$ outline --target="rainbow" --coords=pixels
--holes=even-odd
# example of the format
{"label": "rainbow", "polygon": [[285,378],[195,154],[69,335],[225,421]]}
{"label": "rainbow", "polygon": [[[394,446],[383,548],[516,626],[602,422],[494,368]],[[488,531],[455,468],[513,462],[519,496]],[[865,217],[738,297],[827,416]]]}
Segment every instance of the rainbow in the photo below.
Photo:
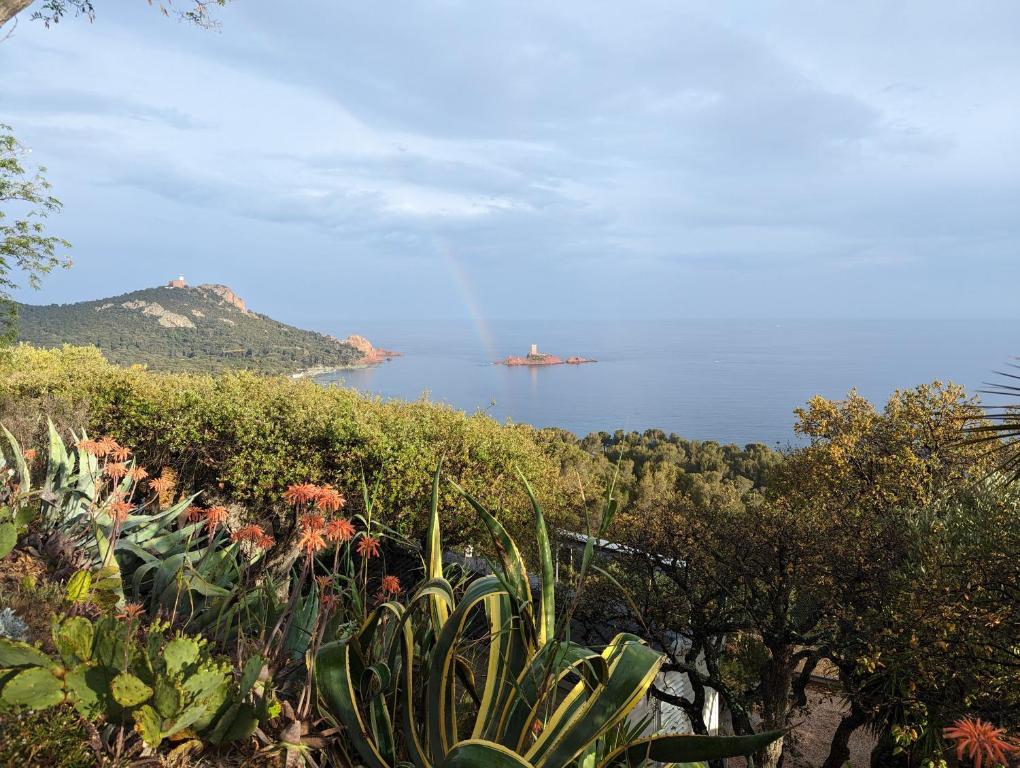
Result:
{"label": "rainbow", "polygon": [[474,326],[480,341],[490,361],[495,361],[499,356],[496,347],[493,334],[481,310],[481,306],[477,293],[465,268],[448,243],[444,238],[437,242],[437,249],[460,295],[470,319]]}

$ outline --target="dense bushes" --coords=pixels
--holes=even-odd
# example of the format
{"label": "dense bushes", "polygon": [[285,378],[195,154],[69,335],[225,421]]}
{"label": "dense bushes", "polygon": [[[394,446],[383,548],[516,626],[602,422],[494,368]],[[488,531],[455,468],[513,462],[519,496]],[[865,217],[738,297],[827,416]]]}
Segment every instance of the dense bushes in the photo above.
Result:
{"label": "dense bushes", "polygon": [[[501,424],[483,415],[471,415],[428,402],[382,402],[339,387],[324,388],[312,382],[237,373],[218,376],[152,373],[142,369],[113,367],[94,349],[68,347],[45,351],[23,346],[12,349],[0,363],[0,417],[25,444],[39,444],[46,414],[52,415],[61,433],[85,424],[91,433],[107,434],[136,447],[138,458],[151,469],[172,466],[187,487],[213,489],[267,520],[280,505],[280,493],[291,483],[308,480],[348,488],[358,487],[363,471],[371,485],[378,481],[378,505],[386,521],[404,534],[421,535],[430,491],[428,477],[440,457],[451,476],[462,478],[467,491],[477,491],[495,508],[524,509],[517,469],[529,477],[553,510],[564,510],[570,499],[559,487],[560,463],[539,446],[533,427]],[[447,490],[443,502],[453,515],[447,527],[453,543],[471,539],[478,523]],[[575,461],[590,461],[576,446],[565,446]]]}

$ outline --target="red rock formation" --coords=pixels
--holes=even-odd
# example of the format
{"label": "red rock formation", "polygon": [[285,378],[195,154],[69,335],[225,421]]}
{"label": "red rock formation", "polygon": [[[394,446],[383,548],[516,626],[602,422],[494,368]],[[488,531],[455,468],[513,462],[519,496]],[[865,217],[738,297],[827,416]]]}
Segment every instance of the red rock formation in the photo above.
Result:
{"label": "red rock formation", "polygon": [[508,366],[536,366],[569,364],[573,365],[596,362],[594,360],[575,356],[568,357],[566,360],[557,356],[545,353],[539,353],[534,351],[526,356],[509,356],[496,364]]}
{"label": "red rock formation", "polygon": [[362,357],[361,363],[370,365],[380,363],[393,357],[398,357],[400,353],[388,350],[380,349],[375,348],[369,340],[362,336],[356,334],[352,334],[339,342],[354,348],[361,353]]}

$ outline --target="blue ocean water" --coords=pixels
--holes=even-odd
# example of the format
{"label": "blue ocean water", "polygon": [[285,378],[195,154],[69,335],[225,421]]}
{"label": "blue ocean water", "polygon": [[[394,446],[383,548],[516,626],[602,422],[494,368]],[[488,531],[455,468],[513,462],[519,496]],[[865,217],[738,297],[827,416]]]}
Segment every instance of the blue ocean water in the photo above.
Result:
{"label": "blue ocean water", "polygon": [[[580,435],[595,431],[662,429],[689,438],[738,443],[759,442],[782,446],[796,443],[794,409],[816,394],[838,399],[853,387],[874,402],[884,402],[892,391],[937,379],[958,382],[974,392],[1020,352],[1020,320],[707,320],[574,323],[543,321],[492,321],[485,332],[468,322],[435,321],[409,323],[382,321],[358,329],[378,346],[402,352],[403,356],[373,368],[323,377],[386,398],[416,399],[423,396],[469,411],[483,410],[497,419],[565,428]],[[591,365],[510,368],[490,364],[508,354],[526,354],[532,342],[547,353],[597,358]]]}

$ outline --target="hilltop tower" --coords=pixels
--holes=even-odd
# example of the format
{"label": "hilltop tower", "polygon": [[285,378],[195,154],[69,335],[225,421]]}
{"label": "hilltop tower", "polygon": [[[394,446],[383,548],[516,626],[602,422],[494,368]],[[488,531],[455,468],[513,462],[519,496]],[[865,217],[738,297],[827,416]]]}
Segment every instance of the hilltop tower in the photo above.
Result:
{"label": "hilltop tower", "polygon": [[179,275],[176,279],[172,280],[167,283],[167,287],[174,288],[187,288],[188,286],[185,280],[183,275]]}
{"label": "hilltop tower", "polygon": [[529,355],[532,356],[538,356],[538,349],[537,344],[531,344],[530,352]]}

